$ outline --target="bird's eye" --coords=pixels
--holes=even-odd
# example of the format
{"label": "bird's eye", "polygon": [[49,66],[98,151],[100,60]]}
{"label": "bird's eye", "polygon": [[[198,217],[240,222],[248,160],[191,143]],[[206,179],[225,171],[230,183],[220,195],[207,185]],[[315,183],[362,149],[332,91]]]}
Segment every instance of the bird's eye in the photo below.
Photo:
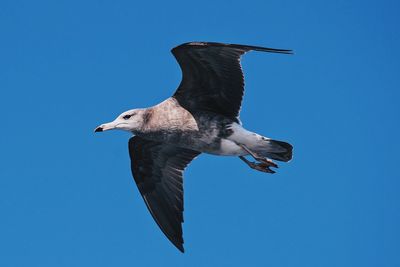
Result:
{"label": "bird's eye", "polygon": [[127,115],[123,116],[124,121],[125,120],[128,120],[132,115]]}

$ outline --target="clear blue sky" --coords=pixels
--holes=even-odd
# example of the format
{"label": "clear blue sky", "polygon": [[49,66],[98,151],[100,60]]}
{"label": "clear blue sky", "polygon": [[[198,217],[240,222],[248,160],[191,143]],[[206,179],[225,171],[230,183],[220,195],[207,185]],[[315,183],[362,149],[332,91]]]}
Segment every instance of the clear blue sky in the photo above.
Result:
{"label": "clear blue sky", "polygon": [[[400,266],[399,158],[400,68],[399,1],[393,1],[157,1],[34,1],[2,0],[0,4],[0,135],[0,266],[281,266]],[[295,56],[251,52],[244,57],[243,65],[246,76],[246,90],[241,117],[245,127],[270,137],[291,142],[295,148],[294,161],[282,165],[277,174],[268,175],[251,170],[238,159],[203,155],[190,165],[185,175],[185,216],[184,233],[186,253],[182,254],[170,244],[152,220],[131,177],[127,147],[129,134],[121,132],[93,133],[94,128],[130,108],[151,106],[171,95],[180,82],[181,72],[170,52],[171,48],[181,43],[195,40],[227,42],[295,49]]]}

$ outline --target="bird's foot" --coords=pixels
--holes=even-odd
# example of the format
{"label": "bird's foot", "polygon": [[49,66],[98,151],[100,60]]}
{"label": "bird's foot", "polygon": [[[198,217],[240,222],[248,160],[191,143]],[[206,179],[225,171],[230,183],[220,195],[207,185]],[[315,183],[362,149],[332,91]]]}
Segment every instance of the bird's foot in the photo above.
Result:
{"label": "bird's foot", "polygon": [[275,171],[270,169],[270,165],[269,167],[268,165],[264,163],[260,163],[250,162],[249,166],[253,169],[263,172],[267,173],[271,173],[271,174],[275,173]]}
{"label": "bird's foot", "polygon": [[277,164],[273,161],[267,158],[257,158],[257,160],[266,165],[269,167],[279,168]]}
{"label": "bird's foot", "polygon": [[246,158],[242,156],[238,157],[245,162],[250,168],[263,172],[267,173],[271,173],[271,174],[275,173],[275,171],[269,168],[271,167],[278,168],[278,165],[273,162],[273,161],[266,158],[262,158],[256,159],[260,161],[261,162],[252,162],[246,159]]}

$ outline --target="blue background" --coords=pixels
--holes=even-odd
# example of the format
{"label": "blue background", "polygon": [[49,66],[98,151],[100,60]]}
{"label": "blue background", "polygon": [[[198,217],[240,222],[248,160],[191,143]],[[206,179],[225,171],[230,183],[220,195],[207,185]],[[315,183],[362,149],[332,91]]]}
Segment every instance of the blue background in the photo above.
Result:
{"label": "blue background", "polygon": [[[399,247],[399,152],[400,44],[399,1],[159,1],[16,1],[2,0],[0,4],[0,160],[0,266],[344,266],[400,266]],[[128,109],[153,105],[170,96],[180,82],[181,72],[170,51],[172,47],[188,41],[216,41],[295,49],[293,56],[253,52],[242,58],[246,78],[246,90],[241,117],[245,127],[266,136],[291,142],[295,148],[294,161],[281,165],[277,175],[268,175],[251,170],[237,158],[203,155],[191,164],[185,174],[185,216],[184,233],[186,253],[182,254],[170,244],[152,220],[131,177],[127,147],[128,133],[118,131],[95,135],[93,129]]]}

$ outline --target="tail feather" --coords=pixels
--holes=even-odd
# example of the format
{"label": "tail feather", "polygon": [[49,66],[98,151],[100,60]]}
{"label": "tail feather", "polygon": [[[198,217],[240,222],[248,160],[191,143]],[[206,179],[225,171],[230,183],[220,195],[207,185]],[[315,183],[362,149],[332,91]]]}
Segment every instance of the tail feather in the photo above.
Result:
{"label": "tail feather", "polygon": [[258,153],[271,159],[286,162],[290,161],[292,159],[292,155],[293,147],[292,145],[286,142],[276,140],[268,139],[267,144],[263,150],[258,152]]}

